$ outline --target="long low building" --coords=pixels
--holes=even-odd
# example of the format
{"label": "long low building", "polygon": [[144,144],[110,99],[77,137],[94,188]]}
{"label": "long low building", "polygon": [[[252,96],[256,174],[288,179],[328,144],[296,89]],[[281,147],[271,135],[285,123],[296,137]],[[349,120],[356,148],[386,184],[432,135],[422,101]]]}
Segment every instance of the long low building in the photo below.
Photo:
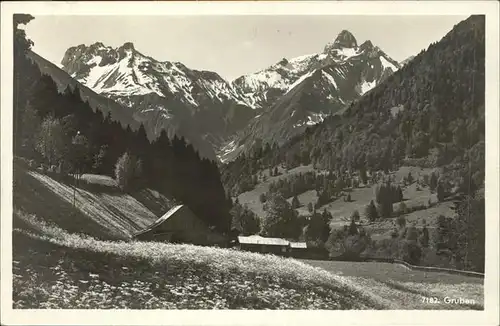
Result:
{"label": "long low building", "polygon": [[299,256],[303,254],[303,252],[307,250],[307,242],[292,242],[288,240],[279,238],[274,238],[264,237],[257,235],[253,235],[251,236],[238,236],[236,245],[239,249],[249,251],[263,253],[269,253],[286,256],[293,256],[297,255]]}

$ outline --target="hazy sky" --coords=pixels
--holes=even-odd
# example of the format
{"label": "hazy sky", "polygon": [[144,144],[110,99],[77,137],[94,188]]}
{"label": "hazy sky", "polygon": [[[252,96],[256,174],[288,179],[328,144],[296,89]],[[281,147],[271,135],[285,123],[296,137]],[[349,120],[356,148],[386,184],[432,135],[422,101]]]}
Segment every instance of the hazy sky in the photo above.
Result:
{"label": "hazy sky", "polygon": [[339,32],[344,29],[349,30],[356,38],[359,45],[367,39],[381,48],[390,56],[396,60],[401,61],[427,47],[431,42],[438,41],[460,21],[468,17],[463,16],[292,16],[38,16],[26,26],[27,35],[35,42],[34,51],[54,63],[60,63],[67,48],[81,44],[89,45],[98,41],[115,48],[126,42],[133,42],[137,51],[161,61],[180,61],[190,68],[215,71],[225,78],[231,80],[241,75],[257,71],[277,62],[283,58],[290,58],[301,55],[321,52],[326,44],[335,39]]}

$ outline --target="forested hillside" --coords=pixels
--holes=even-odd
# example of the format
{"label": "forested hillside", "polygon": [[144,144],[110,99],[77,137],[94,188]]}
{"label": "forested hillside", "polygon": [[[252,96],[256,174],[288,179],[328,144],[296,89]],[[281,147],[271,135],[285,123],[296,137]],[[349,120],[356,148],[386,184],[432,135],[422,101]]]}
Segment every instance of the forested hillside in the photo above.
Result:
{"label": "forested hillside", "polygon": [[484,56],[485,36],[484,16],[472,16],[459,24],[440,41],[431,45],[385,81],[349,107],[343,115],[329,117],[324,123],[308,128],[305,134],[295,137],[277,150],[263,150],[258,146],[252,154],[243,156],[225,166],[223,176],[227,188],[238,193],[241,183],[248,183],[254,172],[283,162],[288,168],[311,163],[317,167],[340,173],[344,172],[389,170],[404,164],[448,168],[446,175],[456,180],[462,179],[463,185],[481,187],[484,181],[484,119],[485,115],[484,100]]}
{"label": "forested hillside", "polygon": [[[298,214],[307,218],[301,223],[288,223],[292,237],[302,227],[302,236],[323,245],[332,254],[339,243],[347,250],[342,239],[352,237],[359,255],[366,247],[368,254],[381,254],[414,262],[433,265],[442,259],[444,266],[484,271],[484,237],[485,233],[484,196],[485,154],[485,33],[484,16],[471,16],[454,27],[441,41],[432,44],[385,81],[351,105],[342,115],[332,116],[281,146],[264,144],[223,167],[223,181],[227,190],[240,199],[243,208],[238,216],[250,216],[246,206],[256,214],[263,216],[263,221],[275,216],[283,216],[280,222],[295,221]],[[314,172],[309,175],[294,175],[299,166],[311,168]],[[281,213],[275,214],[269,208],[282,207]],[[374,242],[370,235],[378,236],[379,232],[385,233]],[[330,235],[314,231],[326,228]],[[413,174],[408,171],[409,166],[413,168]]]}
{"label": "forested hillside", "polygon": [[70,87],[60,93],[53,79],[41,73],[37,65],[26,57],[33,43],[27,39],[24,30],[18,28],[18,24],[26,24],[34,18],[29,15],[15,15],[14,74],[14,155],[28,159],[42,170],[67,174],[97,173],[115,177],[124,191],[148,187],[169,195],[186,205],[210,226],[214,226],[224,233],[230,226],[230,202],[226,197],[220,178],[220,173],[215,163],[207,159],[202,159],[192,146],[187,144],[183,138],[174,137],[170,139],[164,131],[153,143],[148,140],[144,126],[134,130],[128,125],[124,127],[120,122],[114,120],[110,114],[104,115],[105,108],[91,107],[88,102],[82,100],[79,89]]}

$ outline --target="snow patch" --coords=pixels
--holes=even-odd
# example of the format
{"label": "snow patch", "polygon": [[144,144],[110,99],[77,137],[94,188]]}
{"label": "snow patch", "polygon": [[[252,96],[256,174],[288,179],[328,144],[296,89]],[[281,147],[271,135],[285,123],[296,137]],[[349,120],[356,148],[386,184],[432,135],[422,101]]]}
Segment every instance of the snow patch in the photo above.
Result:
{"label": "snow patch", "polygon": [[384,69],[390,68],[394,72],[398,70],[398,69],[395,65],[391,63],[386,59],[382,56],[380,56],[380,60]]}
{"label": "snow patch", "polygon": [[337,54],[342,56],[346,58],[344,59],[352,58],[350,57],[356,56],[360,54],[355,48],[342,48],[337,50]]}
{"label": "snow patch", "polygon": [[326,77],[329,82],[337,89],[338,88],[334,78],[329,74],[323,70],[322,73],[322,75]]}
{"label": "snow patch", "polygon": [[318,55],[317,58],[318,60],[322,60],[326,59],[328,55],[324,53],[322,53]]}
{"label": "snow patch", "polygon": [[290,92],[291,90],[302,82],[306,79],[310,77],[316,71],[314,70],[310,72],[303,75],[299,78],[292,84],[288,87],[288,89],[286,93]]}
{"label": "snow patch", "polygon": [[323,113],[324,112],[316,113],[310,112],[310,113],[307,118],[307,121],[300,121],[292,126],[294,128],[301,127],[305,125],[310,126],[311,126],[315,125],[324,121],[325,117],[329,116],[328,115]]}
{"label": "snow patch", "polygon": [[244,145],[242,145],[238,146],[235,140],[233,140],[222,148],[219,154],[217,154],[217,158],[221,161],[219,162],[225,163],[228,159],[228,155],[237,150],[244,148]]}
{"label": "snow patch", "polygon": [[102,57],[98,55],[95,56],[90,60],[88,62],[89,65],[94,64],[99,65],[102,60]]}
{"label": "snow patch", "polygon": [[376,82],[375,80],[371,82],[364,81],[360,86],[360,95],[362,95],[374,88],[376,86]]}

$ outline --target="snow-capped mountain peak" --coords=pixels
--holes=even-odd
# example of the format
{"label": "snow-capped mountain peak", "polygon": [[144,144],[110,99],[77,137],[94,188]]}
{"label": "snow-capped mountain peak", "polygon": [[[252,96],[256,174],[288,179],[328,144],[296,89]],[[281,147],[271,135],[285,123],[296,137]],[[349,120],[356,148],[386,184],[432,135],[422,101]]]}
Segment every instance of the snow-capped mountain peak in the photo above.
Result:
{"label": "snow-capped mountain peak", "polygon": [[217,143],[218,139],[225,137],[237,127],[244,124],[255,115],[246,98],[234,90],[229,83],[214,72],[190,69],[180,62],[160,61],[143,54],[136,49],[133,43],[128,42],[116,48],[97,42],[88,46],[83,44],[69,48],[62,59],[62,69],[79,82],[101,95],[111,98],[122,105],[131,109],[135,119],[145,124],[149,134],[157,135],[165,128],[170,135],[175,133],[185,137],[190,141],[207,149],[204,156],[216,157],[208,142]]}
{"label": "snow-capped mountain peak", "polygon": [[177,133],[195,142],[209,142],[220,149],[231,136],[250,140],[256,137],[279,142],[304,130],[306,126],[321,122],[325,116],[342,112],[348,104],[378,85],[382,80],[399,69],[400,65],[368,39],[359,46],[355,37],[348,30],[344,30],[320,52],[289,58],[283,58],[269,67],[248,75],[242,76],[229,83],[214,72],[190,69],[180,62],[160,61],[139,52],[130,41],[116,48],[97,42],[88,46],[82,44],[68,49],[62,61],[63,69],[74,78],[97,93],[108,97],[133,110],[135,119],[144,123],[150,133],[158,135],[162,129],[167,129],[170,134]]}
{"label": "snow-capped mountain peak", "polygon": [[211,72],[192,70],[179,63],[165,61],[161,62],[144,55],[136,50],[133,43],[128,42],[115,49],[98,42],[89,46],[81,45],[68,49],[61,63],[66,71],[76,79],[100,94],[108,94],[112,96],[133,96],[154,93],[161,97],[167,98],[175,96],[187,105],[198,106],[206,97],[219,102],[227,100],[232,100],[243,105],[249,105],[244,98],[238,95],[225,80],[215,73]]}
{"label": "snow-capped mountain peak", "polygon": [[[255,105],[262,108],[263,112],[258,119],[251,120],[248,127],[244,129],[238,137],[243,140],[244,148],[250,148],[257,139],[279,144],[304,131],[306,127],[319,123],[327,116],[341,113],[354,101],[378,85],[386,78],[400,68],[399,64],[368,39],[359,46],[356,39],[348,30],[342,30],[335,39],[324,47],[322,52],[304,55],[292,58],[284,58],[267,68],[252,74],[241,76],[232,82],[233,87]],[[228,156],[234,155],[227,152],[234,148],[229,145],[221,155]],[[234,150],[241,151],[241,145]]]}
{"label": "snow-capped mountain peak", "polygon": [[304,55],[292,58],[284,58],[272,66],[252,74],[241,76],[232,82],[233,87],[246,98],[246,102],[252,103],[252,106],[263,108],[269,107],[275,103],[279,97],[291,90],[291,86],[296,86],[299,81],[315,70],[333,65],[337,66],[340,72],[346,79],[349,74],[344,72],[355,66],[362,69],[356,69],[360,85],[358,89],[361,94],[377,85],[382,76],[386,76],[395,72],[400,67],[399,63],[388,56],[378,47],[373,45],[369,39],[358,46],[355,36],[347,30],[342,30],[333,42],[327,43],[322,52]]}

